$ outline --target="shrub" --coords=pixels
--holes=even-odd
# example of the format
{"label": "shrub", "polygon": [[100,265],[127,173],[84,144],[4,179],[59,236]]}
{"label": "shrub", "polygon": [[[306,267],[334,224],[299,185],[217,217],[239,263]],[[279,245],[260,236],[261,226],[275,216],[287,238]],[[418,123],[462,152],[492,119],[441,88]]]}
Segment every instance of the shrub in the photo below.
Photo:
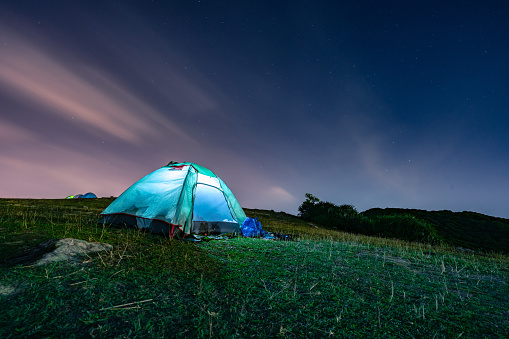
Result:
{"label": "shrub", "polygon": [[358,213],[354,206],[346,204],[338,206],[332,203],[321,201],[310,193],[306,193],[306,199],[299,208],[299,216],[305,220],[315,222],[324,226],[339,230],[355,233],[391,238],[395,238],[403,240],[430,243],[440,243],[441,239],[438,235],[436,230],[431,223],[411,215],[402,214],[386,215],[379,215],[370,217],[363,214]]}
{"label": "shrub", "polygon": [[405,214],[401,215],[388,215],[378,216],[371,219],[371,224],[370,235],[373,235],[382,237],[397,238],[403,240],[430,243],[439,243],[440,241],[436,231],[431,224],[421,219],[419,219],[414,216]]}
{"label": "shrub", "polygon": [[310,193],[306,193],[306,199],[299,208],[299,216],[305,220],[315,222],[324,226],[330,227],[335,229],[357,233],[366,233],[369,228],[370,223],[369,219],[359,214],[355,208],[351,205],[345,204],[338,206],[332,203],[321,201]]}

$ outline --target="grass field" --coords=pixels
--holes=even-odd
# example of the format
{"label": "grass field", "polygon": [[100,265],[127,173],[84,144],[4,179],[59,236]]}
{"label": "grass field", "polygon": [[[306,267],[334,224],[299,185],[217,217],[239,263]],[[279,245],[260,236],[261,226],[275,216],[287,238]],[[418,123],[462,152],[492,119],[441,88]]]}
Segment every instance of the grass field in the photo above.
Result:
{"label": "grass field", "polygon": [[[96,224],[97,216],[112,199],[70,200],[28,200],[0,199],[0,260],[4,264],[0,269],[0,338],[37,337],[96,337],[101,338],[200,337],[256,338],[279,337],[315,337],[496,338],[509,337],[509,261],[507,256],[461,253],[450,247],[437,247],[395,240],[353,235],[311,225],[291,215],[270,211],[245,209],[248,216],[259,217],[265,230],[293,234],[297,237],[295,241],[287,242],[242,238],[196,243],[177,241],[131,229],[107,227]],[[80,264],[57,263],[40,266],[7,266],[7,258],[44,240],[66,237],[113,244],[114,250],[85,257]]]}

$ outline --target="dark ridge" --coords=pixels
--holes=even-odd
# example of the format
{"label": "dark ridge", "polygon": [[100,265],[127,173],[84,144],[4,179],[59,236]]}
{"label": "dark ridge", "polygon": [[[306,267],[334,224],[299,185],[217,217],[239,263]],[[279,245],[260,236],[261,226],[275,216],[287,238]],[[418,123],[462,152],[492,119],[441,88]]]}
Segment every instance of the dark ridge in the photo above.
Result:
{"label": "dark ridge", "polygon": [[447,243],[451,245],[472,250],[479,250],[487,252],[495,252],[508,253],[509,249],[509,219],[490,216],[479,213],[466,211],[462,212],[453,212],[449,210],[431,211],[415,209],[389,208],[373,208],[360,213],[368,218],[372,218],[390,215],[410,215],[427,222],[433,226],[439,236]]}

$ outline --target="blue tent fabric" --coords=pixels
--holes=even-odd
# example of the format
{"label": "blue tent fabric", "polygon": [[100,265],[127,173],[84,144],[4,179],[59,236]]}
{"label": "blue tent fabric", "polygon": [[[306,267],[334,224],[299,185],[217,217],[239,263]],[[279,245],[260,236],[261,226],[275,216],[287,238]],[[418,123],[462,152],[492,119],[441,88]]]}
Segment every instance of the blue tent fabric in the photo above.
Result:
{"label": "blue tent fabric", "polygon": [[69,198],[75,199],[88,198],[97,198],[97,197],[94,193],[90,192],[83,194],[75,194],[77,195],[66,197]]}
{"label": "blue tent fabric", "polygon": [[247,217],[243,223],[241,229],[242,235],[246,237],[262,237],[266,235],[267,233],[262,229],[261,222],[257,220],[259,219],[257,218],[252,219],[254,218]]}

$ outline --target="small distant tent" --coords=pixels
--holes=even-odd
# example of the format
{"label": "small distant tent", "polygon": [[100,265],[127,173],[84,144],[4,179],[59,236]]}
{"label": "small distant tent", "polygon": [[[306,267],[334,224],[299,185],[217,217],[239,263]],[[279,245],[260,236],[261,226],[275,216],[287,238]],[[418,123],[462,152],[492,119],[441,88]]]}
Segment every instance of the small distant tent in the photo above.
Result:
{"label": "small distant tent", "polygon": [[88,198],[97,198],[97,197],[94,193],[90,192],[83,194],[71,195],[66,197],[65,199],[71,199]]}
{"label": "small distant tent", "polygon": [[240,234],[240,227],[246,218],[244,211],[231,191],[225,183],[209,169],[194,163],[185,162],[181,163],[171,162],[169,164],[149,174],[135,183],[110,204],[102,213],[99,223],[136,227],[149,230],[156,233],[172,236],[184,237],[190,234],[215,235],[230,233]]}

